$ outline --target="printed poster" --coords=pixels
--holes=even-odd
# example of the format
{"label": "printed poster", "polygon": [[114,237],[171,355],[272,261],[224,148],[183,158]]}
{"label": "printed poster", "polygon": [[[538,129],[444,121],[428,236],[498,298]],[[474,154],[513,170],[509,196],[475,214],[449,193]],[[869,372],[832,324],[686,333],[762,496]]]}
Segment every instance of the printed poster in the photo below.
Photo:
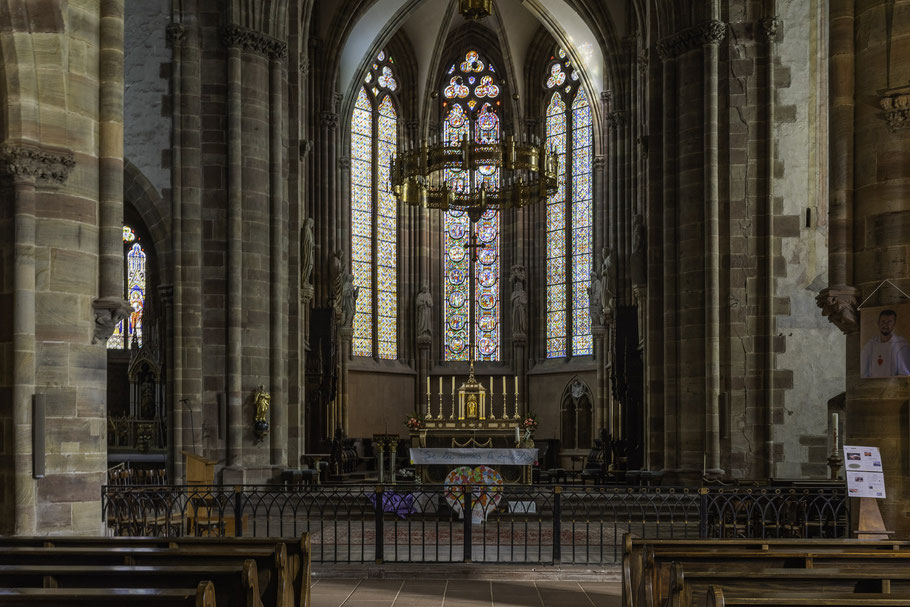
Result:
{"label": "printed poster", "polygon": [[848,493],[849,497],[862,497],[880,499],[886,499],[884,477],[880,452],[877,447],[843,445]]}

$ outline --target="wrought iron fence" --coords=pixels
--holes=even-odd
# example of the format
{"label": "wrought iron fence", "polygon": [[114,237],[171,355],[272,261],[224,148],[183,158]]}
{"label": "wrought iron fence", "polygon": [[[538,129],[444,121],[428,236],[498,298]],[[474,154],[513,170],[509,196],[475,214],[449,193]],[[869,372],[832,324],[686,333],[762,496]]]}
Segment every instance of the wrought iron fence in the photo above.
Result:
{"label": "wrought iron fence", "polygon": [[472,486],[410,485],[322,485],[297,487],[257,486],[105,486],[102,494],[103,516],[110,534],[130,536],[171,536],[188,535],[286,537],[309,533],[314,562],[486,562],[533,564],[607,564],[621,561],[622,535],[627,532],[646,538],[753,537],[847,537],[848,505],[844,488],[700,488],[584,487],[542,485]]}

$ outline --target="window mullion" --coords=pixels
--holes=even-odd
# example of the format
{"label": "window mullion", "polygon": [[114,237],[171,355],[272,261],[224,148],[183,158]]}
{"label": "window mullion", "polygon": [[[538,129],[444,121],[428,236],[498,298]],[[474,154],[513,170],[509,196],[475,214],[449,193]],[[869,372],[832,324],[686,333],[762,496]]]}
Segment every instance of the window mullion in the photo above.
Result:
{"label": "window mullion", "polygon": [[372,202],[371,231],[371,289],[372,327],[371,334],[373,358],[379,359],[379,340],[378,336],[379,324],[378,254],[379,248],[379,241],[378,237],[379,225],[378,167],[379,157],[378,151],[379,145],[378,129],[379,115],[378,99],[373,98],[373,106],[371,130],[371,198]]}

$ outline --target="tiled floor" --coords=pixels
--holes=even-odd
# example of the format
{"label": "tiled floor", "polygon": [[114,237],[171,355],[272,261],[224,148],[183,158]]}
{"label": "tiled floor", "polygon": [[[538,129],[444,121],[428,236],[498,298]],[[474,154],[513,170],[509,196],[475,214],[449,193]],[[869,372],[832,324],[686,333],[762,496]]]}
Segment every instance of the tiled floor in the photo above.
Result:
{"label": "tiled floor", "polygon": [[621,600],[621,587],[619,582],[532,581],[516,579],[504,581],[484,581],[464,579],[416,579],[318,578],[313,580],[311,607],[577,607],[619,607]]}

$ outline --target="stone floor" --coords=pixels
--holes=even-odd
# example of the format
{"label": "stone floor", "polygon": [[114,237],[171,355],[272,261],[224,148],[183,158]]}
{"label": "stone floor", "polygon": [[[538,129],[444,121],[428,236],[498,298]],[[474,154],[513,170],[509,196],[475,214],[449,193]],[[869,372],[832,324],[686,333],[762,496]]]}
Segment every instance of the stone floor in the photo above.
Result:
{"label": "stone floor", "polygon": [[317,578],[313,580],[311,607],[581,607],[619,607],[621,600],[621,582],[582,581],[522,580],[518,574],[514,579],[495,580],[449,579],[427,579],[420,575],[412,579],[385,579],[346,577]]}

